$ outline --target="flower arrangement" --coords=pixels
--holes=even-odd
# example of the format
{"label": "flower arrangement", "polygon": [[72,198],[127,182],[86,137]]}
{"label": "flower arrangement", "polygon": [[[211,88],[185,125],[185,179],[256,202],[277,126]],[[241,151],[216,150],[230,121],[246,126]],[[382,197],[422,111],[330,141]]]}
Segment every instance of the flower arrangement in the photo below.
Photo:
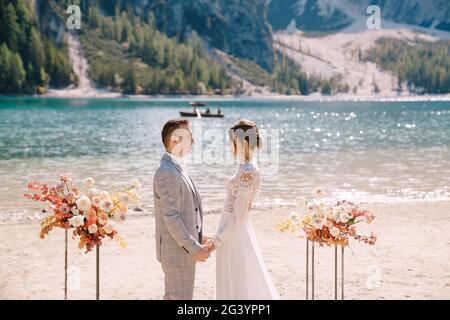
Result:
{"label": "flower arrangement", "polygon": [[357,234],[356,224],[363,222],[370,224],[375,218],[374,214],[366,210],[361,209],[354,203],[344,200],[338,201],[334,204],[330,205],[320,199],[324,194],[320,187],[313,191],[314,199],[310,200],[300,198],[296,199],[297,205],[301,210],[306,211],[302,219],[298,213],[291,213],[290,217],[281,222],[276,228],[282,232],[294,232],[302,230],[308,240],[317,242],[321,245],[332,246],[330,245],[348,246],[349,239],[353,238],[361,242],[371,245],[375,244],[377,237],[373,232],[370,236],[366,236]]}
{"label": "flower arrangement", "polygon": [[112,194],[106,191],[99,192],[94,186],[94,178],[86,178],[84,182],[88,190],[84,193],[76,186],[68,176],[61,175],[59,183],[51,187],[47,185],[33,180],[26,185],[30,193],[23,195],[30,200],[43,202],[49,205],[53,212],[41,222],[40,238],[44,239],[54,227],[59,227],[67,230],[73,228],[73,237],[79,237],[79,249],[86,248],[86,253],[90,251],[97,245],[102,245],[103,239],[108,238],[117,240],[122,248],[128,246],[119,234],[113,220],[125,220],[128,209],[128,204],[139,201],[137,194],[140,190],[141,186],[138,180],[134,181],[131,186],[127,187],[120,191]]}

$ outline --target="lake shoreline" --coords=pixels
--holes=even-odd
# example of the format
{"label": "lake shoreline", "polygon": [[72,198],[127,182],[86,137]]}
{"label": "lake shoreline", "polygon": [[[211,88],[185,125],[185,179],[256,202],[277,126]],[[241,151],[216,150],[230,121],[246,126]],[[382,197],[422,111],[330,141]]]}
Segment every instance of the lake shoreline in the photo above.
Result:
{"label": "lake shoreline", "polygon": [[[37,225],[52,212],[44,203],[37,204],[43,209],[29,210],[18,212],[14,212],[0,211],[0,226],[31,225]],[[345,199],[362,206],[370,206],[383,207],[392,206],[401,207],[417,205],[421,207],[429,206],[431,208],[444,205],[450,205],[450,200],[445,198],[441,199],[417,199],[411,200],[398,198],[392,201],[360,201],[351,199]],[[153,198],[145,198],[144,200],[149,204],[143,205],[138,205],[130,209],[128,213],[128,219],[133,220],[140,220],[150,217],[154,217]],[[262,212],[274,210],[289,212],[298,211],[297,205],[286,203],[278,204],[273,204],[266,206],[257,201],[252,208],[255,212]],[[222,211],[223,205],[218,205],[210,207],[205,207],[204,212],[205,216],[213,216],[220,215]],[[330,200],[322,199],[327,203],[333,203],[339,199]],[[139,208],[136,210],[133,208]]]}
{"label": "lake shoreline", "polygon": [[411,102],[444,101],[450,101],[450,94],[434,95],[410,95],[390,96],[368,95],[349,95],[345,94],[339,95],[323,95],[317,94],[305,95],[255,95],[251,96],[245,95],[129,95],[111,92],[92,94],[85,95],[81,94],[67,95],[52,94],[38,95],[0,95],[0,98],[51,99],[60,99],[64,100],[71,99],[75,100],[94,99],[102,100],[115,99],[122,99],[131,101],[162,100],[189,100],[212,101],[222,100],[229,101],[235,100],[237,101],[242,100],[255,101],[262,100],[285,101],[323,102]]}

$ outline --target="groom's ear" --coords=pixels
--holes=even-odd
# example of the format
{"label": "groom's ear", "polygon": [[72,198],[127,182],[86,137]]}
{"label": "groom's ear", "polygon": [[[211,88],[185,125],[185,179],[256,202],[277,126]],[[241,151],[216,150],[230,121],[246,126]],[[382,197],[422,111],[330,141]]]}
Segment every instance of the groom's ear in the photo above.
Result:
{"label": "groom's ear", "polygon": [[[167,150],[169,141],[172,141],[172,138],[173,132],[183,126],[189,126],[189,121],[185,119],[173,119],[175,120],[170,120],[166,122],[161,131],[162,141],[166,148]],[[179,142],[179,137],[178,140]]]}
{"label": "groom's ear", "polygon": [[180,142],[180,140],[181,140],[179,136],[173,135],[171,135],[170,140],[171,142],[176,143]]}

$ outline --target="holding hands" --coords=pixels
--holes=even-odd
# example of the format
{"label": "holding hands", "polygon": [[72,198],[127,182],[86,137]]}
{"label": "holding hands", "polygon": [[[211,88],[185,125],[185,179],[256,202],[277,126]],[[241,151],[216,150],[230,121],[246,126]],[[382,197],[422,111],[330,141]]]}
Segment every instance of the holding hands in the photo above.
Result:
{"label": "holding hands", "polygon": [[216,249],[212,240],[211,237],[205,236],[204,236],[202,240],[202,249],[198,252],[196,253],[195,258],[198,262],[204,262],[209,258],[211,253]]}
{"label": "holding hands", "polygon": [[213,241],[211,237],[209,237],[205,236],[202,242],[203,247],[205,248],[208,253],[212,253],[216,248]]}
{"label": "holding hands", "polygon": [[199,262],[204,262],[211,256],[205,247],[206,246],[202,246],[202,249],[197,252],[194,257]]}

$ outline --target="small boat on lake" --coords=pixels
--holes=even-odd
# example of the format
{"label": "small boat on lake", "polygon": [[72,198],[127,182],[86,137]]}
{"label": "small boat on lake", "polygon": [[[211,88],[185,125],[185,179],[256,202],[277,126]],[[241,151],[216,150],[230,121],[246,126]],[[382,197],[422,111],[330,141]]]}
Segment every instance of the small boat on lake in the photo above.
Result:
{"label": "small boat on lake", "polygon": [[[204,117],[206,118],[210,117],[218,118],[222,118],[225,116],[221,112],[220,108],[217,108],[217,112],[215,113],[211,113],[209,108],[205,103],[199,102],[190,102],[190,104],[193,109],[192,111],[183,110],[179,112],[181,117]],[[198,108],[201,107],[206,107],[208,108],[204,111],[200,111]]]}

